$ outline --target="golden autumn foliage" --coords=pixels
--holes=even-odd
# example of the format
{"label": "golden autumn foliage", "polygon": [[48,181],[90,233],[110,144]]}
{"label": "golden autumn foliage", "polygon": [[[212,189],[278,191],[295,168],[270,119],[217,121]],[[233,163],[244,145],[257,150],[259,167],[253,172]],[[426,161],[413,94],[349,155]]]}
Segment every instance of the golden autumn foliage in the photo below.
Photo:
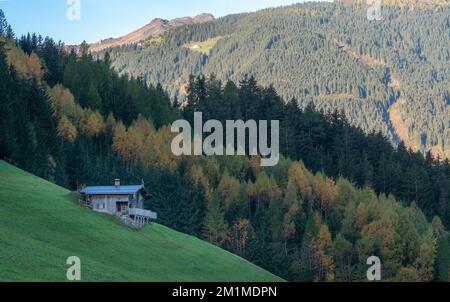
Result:
{"label": "golden autumn foliage", "polygon": [[190,177],[196,185],[200,186],[202,188],[205,195],[205,199],[208,201],[211,201],[213,191],[212,190],[209,183],[209,179],[206,177],[202,167],[194,164],[190,168],[188,173]]}
{"label": "golden autumn foliage", "polygon": [[85,109],[76,103],[73,95],[70,90],[59,84],[58,84],[53,87],[46,90],[55,116],[59,119],[58,134],[62,137],[71,142],[75,140],[78,134],[86,135],[90,137],[97,137],[104,132],[107,126],[102,115],[97,111],[93,111],[89,109]]}
{"label": "golden autumn foliage", "polygon": [[[107,126],[102,115],[97,111],[93,111],[89,109],[85,109],[76,103],[73,95],[70,90],[59,84],[58,84],[53,87],[46,90],[55,116],[59,119],[58,132],[59,135],[69,141],[73,142],[79,133],[91,137],[97,137],[104,132]],[[108,125],[111,127],[115,127],[115,120],[111,121],[110,118],[109,123],[114,123],[114,126]]]}
{"label": "golden autumn foliage", "polygon": [[26,78],[33,77],[40,81],[42,80],[44,74],[44,70],[41,61],[37,55],[33,51],[29,56],[21,49],[15,46],[12,42],[7,42],[7,61],[8,65],[13,65],[19,76]]}
{"label": "golden autumn foliage", "polygon": [[122,122],[119,122],[114,129],[112,147],[114,152],[120,155],[128,163],[133,164],[140,163],[146,167],[157,166],[166,168],[171,171],[175,170],[179,162],[179,158],[173,155],[170,149],[170,143],[173,137],[169,127],[163,127],[157,131],[154,128],[147,120],[140,116],[131,126],[127,129]]}
{"label": "golden autumn foliage", "polygon": [[229,175],[230,174],[226,171],[225,171],[222,177],[218,186],[218,191],[222,200],[224,204],[225,210],[228,210],[231,206],[234,203],[238,201],[239,195],[240,185],[239,181],[235,178]]}
{"label": "golden autumn foliage", "polygon": [[129,147],[127,145],[127,130],[125,126],[122,122],[119,122],[116,126],[114,130],[114,136],[112,146],[113,150],[117,153],[120,154],[125,161],[130,161],[131,159],[131,151]]}
{"label": "golden autumn foliage", "polygon": [[326,281],[330,282],[335,280],[335,266],[333,258],[330,254],[329,250],[332,244],[332,238],[331,234],[327,225],[321,225],[317,237],[313,241],[312,245],[313,247],[314,255],[318,268],[319,273],[318,276],[320,279],[316,281]]}
{"label": "golden autumn foliage", "polygon": [[405,268],[401,268],[397,274],[395,278],[395,282],[419,282],[421,281],[419,277],[415,268],[411,267],[407,267]]}
{"label": "golden autumn foliage", "polygon": [[293,183],[289,182],[286,188],[285,195],[283,201],[283,207],[289,209],[294,205],[298,207],[299,206],[301,202],[298,189]]}
{"label": "golden autumn foliage", "polygon": [[205,175],[210,179],[211,184],[216,185],[218,184],[220,179],[221,179],[222,173],[220,165],[216,158],[212,157],[205,157],[200,161],[202,161],[202,165],[204,170]]}
{"label": "golden autumn foliage", "polygon": [[427,242],[422,242],[417,249],[417,255],[416,259],[414,263],[414,267],[416,268],[418,275],[421,281],[426,282],[432,282],[434,275],[434,260],[436,256],[436,240],[431,240]]}
{"label": "golden autumn foliage", "polygon": [[357,206],[356,211],[356,218],[355,216],[357,230],[361,230],[363,226],[364,226],[367,224],[369,216],[368,208],[366,203],[361,203]]}
{"label": "golden autumn foliage", "polygon": [[302,197],[308,201],[310,207],[312,207],[314,202],[317,203],[324,216],[327,217],[328,211],[333,205],[338,196],[338,189],[333,179],[324,176],[319,172],[314,175],[308,171],[302,162],[294,162],[290,167],[288,173],[288,185],[291,189],[296,188],[300,192]]}
{"label": "golden autumn foliage", "polygon": [[28,55],[22,50],[17,47],[11,42],[10,42],[8,43],[7,44],[7,64],[13,66],[18,74],[23,77],[28,76],[29,76],[28,65],[27,67],[28,59]]}
{"label": "golden autumn foliage", "polygon": [[294,162],[289,169],[288,174],[288,181],[291,185],[295,185],[298,189],[303,197],[311,204],[313,200],[312,189],[313,176],[306,168],[303,162]]}
{"label": "golden autumn foliage", "polygon": [[180,158],[175,156],[172,152],[170,147],[170,143],[174,136],[171,132],[170,127],[166,126],[157,131],[153,131],[147,138],[145,142],[145,149],[144,153],[140,157],[143,164],[148,167],[154,165],[166,168],[170,171],[174,171],[178,166]]}
{"label": "golden autumn foliage", "polygon": [[396,230],[394,224],[389,219],[383,219],[372,222],[364,227],[361,232],[362,235],[374,241],[379,243],[381,250],[381,254],[386,263],[389,263],[389,266],[385,269],[394,271],[399,269],[399,267],[403,258],[402,251],[400,245],[399,235]]}
{"label": "golden autumn foliage", "polygon": [[285,238],[286,241],[292,238],[295,234],[296,230],[296,226],[294,221],[293,220],[293,215],[289,214],[291,213],[287,213],[284,215],[283,224],[283,234]]}
{"label": "golden autumn foliage", "polygon": [[323,212],[327,212],[336,198],[337,196],[337,192],[336,187],[334,181],[330,178],[325,177],[320,173],[316,173],[315,177],[314,175],[313,190],[314,194],[316,195],[319,202],[320,207]]}
{"label": "golden autumn foliage", "polygon": [[246,192],[249,199],[255,203],[258,208],[261,206],[265,206],[272,202],[281,201],[282,192],[274,178],[269,177],[264,171],[257,176],[255,183],[250,183],[247,185]]}
{"label": "golden autumn foliage", "polygon": [[29,74],[33,76],[37,79],[41,81],[44,75],[44,71],[40,60],[38,56],[33,52],[32,52],[28,58],[27,60],[27,64],[29,72]]}
{"label": "golden autumn foliage", "polygon": [[78,133],[76,128],[65,115],[60,120],[58,124],[57,131],[59,136],[72,143],[76,140],[77,136],[77,132]]}
{"label": "golden autumn foliage", "polygon": [[229,232],[228,238],[230,245],[235,252],[240,255],[243,255],[245,250],[246,245],[249,237],[249,230],[250,222],[246,219],[240,219],[239,221],[234,224],[231,228]]}
{"label": "golden autumn foliage", "polygon": [[85,125],[86,133],[91,137],[96,137],[100,135],[104,130],[105,128],[105,124],[103,120],[103,118],[99,112],[94,112],[90,111],[89,113],[88,111],[88,116],[86,122],[86,127]]}
{"label": "golden autumn foliage", "polygon": [[76,106],[73,94],[66,88],[60,84],[58,84],[53,87],[54,88],[48,89],[48,94],[51,102],[52,108],[55,114],[58,118],[62,118],[64,114],[65,115],[71,117],[75,117]]}
{"label": "golden autumn foliage", "polygon": [[443,224],[441,219],[437,216],[435,216],[432,221],[432,225],[434,234],[438,239],[445,235],[445,228]]}

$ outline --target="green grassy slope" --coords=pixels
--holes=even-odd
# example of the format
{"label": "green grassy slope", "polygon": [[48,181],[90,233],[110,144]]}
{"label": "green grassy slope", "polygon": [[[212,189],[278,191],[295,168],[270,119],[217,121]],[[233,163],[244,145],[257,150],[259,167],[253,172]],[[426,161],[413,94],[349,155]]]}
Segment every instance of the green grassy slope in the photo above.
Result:
{"label": "green grassy slope", "polygon": [[193,237],[182,234],[157,224],[150,225],[139,231],[130,230],[106,215],[98,214],[78,206],[69,199],[70,192],[53,184],[0,161],[0,281],[66,281],[66,259],[70,256],[78,256],[81,260],[81,273],[82,281],[281,281],[279,278],[239,257]]}
{"label": "green grassy slope", "polygon": [[222,37],[224,36],[219,36],[206,40],[208,41],[202,42],[193,42],[186,46],[193,51],[199,52],[208,56],[211,50],[217,43],[219,41],[224,38]]}

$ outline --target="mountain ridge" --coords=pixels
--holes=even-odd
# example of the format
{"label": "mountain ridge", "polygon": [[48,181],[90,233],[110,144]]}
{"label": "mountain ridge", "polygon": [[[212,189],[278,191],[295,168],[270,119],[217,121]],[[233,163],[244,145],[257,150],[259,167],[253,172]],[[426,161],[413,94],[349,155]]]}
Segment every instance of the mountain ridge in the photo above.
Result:
{"label": "mountain ridge", "polygon": [[[199,24],[209,22],[215,20],[215,17],[211,14],[207,13],[203,13],[192,17],[182,17],[169,20],[161,18],[156,18],[152,20],[147,24],[125,35],[116,38],[110,37],[91,44],[89,46],[89,51],[92,53],[96,53],[110,48],[119,47],[126,45],[131,45],[140,43],[149,40],[162,37],[169,29],[176,27],[193,24]],[[78,53],[81,47],[80,45],[72,45],[67,48],[73,49]]]}

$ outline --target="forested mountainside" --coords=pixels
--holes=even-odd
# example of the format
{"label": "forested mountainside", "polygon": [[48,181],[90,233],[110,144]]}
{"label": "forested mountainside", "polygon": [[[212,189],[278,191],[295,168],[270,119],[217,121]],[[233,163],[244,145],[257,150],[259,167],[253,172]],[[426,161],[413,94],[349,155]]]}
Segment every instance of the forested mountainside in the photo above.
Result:
{"label": "forested mountainside", "polygon": [[367,21],[367,4],[309,3],[264,10],[254,13],[227,16],[208,23],[175,28],[166,33],[160,41],[142,47],[137,45],[111,49],[112,64],[119,73],[143,77],[147,83],[161,83],[172,97],[184,95],[189,74],[215,74],[218,79],[238,81],[246,74],[253,75],[262,86],[272,85],[287,101],[295,96],[303,109],[312,101],[318,109],[344,111],[349,121],[367,132],[380,131],[397,144],[401,139],[407,147],[422,151],[430,151],[441,158],[450,156],[450,42],[450,9],[449,4],[412,6],[414,1],[403,2],[382,7],[382,21]]}
{"label": "forested mountainside", "polygon": [[[361,129],[351,126],[342,114],[322,114],[311,106],[301,109],[295,99],[286,103],[272,87],[261,87],[252,77],[244,77],[238,86],[231,81],[224,84],[215,78],[189,77],[186,109],[180,112],[170,105],[169,97],[160,86],[146,86],[142,81],[118,75],[112,69],[109,55],[98,61],[85,51],[80,56],[66,53],[64,45],[32,35],[15,39],[13,31],[0,21],[0,101],[0,157],[39,176],[74,190],[84,185],[105,185],[118,176],[125,184],[143,180],[152,191],[146,201],[147,207],[158,212],[159,222],[177,230],[200,237],[243,257],[285,279],[293,281],[365,281],[367,256],[378,255],[383,263],[383,281],[447,281],[450,267],[449,235],[447,230],[450,225],[450,166],[448,161],[441,161],[407,150],[402,144],[396,149],[380,134],[365,134]],[[175,157],[169,148],[173,135],[167,125],[182,116],[190,121],[194,110],[204,111],[205,118],[232,119],[242,117],[260,119],[280,118],[282,126],[280,132],[282,157],[277,167],[261,168],[259,157]]]}

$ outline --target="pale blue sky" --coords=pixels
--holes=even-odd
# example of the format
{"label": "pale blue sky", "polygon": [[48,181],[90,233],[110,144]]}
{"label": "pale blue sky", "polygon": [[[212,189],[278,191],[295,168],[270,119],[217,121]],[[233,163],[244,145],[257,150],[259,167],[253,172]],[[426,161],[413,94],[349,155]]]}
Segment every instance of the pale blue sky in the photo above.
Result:
{"label": "pale blue sky", "polygon": [[121,36],[148,23],[154,18],[172,19],[177,17],[192,16],[206,12],[218,17],[233,13],[247,12],[269,7],[273,7],[301,2],[303,0],[155,0],[81,0],[81,21],[71,21],[67,19],[68,2],[78,0],[0,0],[0,6],[18,36],[30,32],[35,32],[45,36],[50,36],[56,40],[61,40],[67,44],[77,44],[83,41],[94,42],[104,38]]}

